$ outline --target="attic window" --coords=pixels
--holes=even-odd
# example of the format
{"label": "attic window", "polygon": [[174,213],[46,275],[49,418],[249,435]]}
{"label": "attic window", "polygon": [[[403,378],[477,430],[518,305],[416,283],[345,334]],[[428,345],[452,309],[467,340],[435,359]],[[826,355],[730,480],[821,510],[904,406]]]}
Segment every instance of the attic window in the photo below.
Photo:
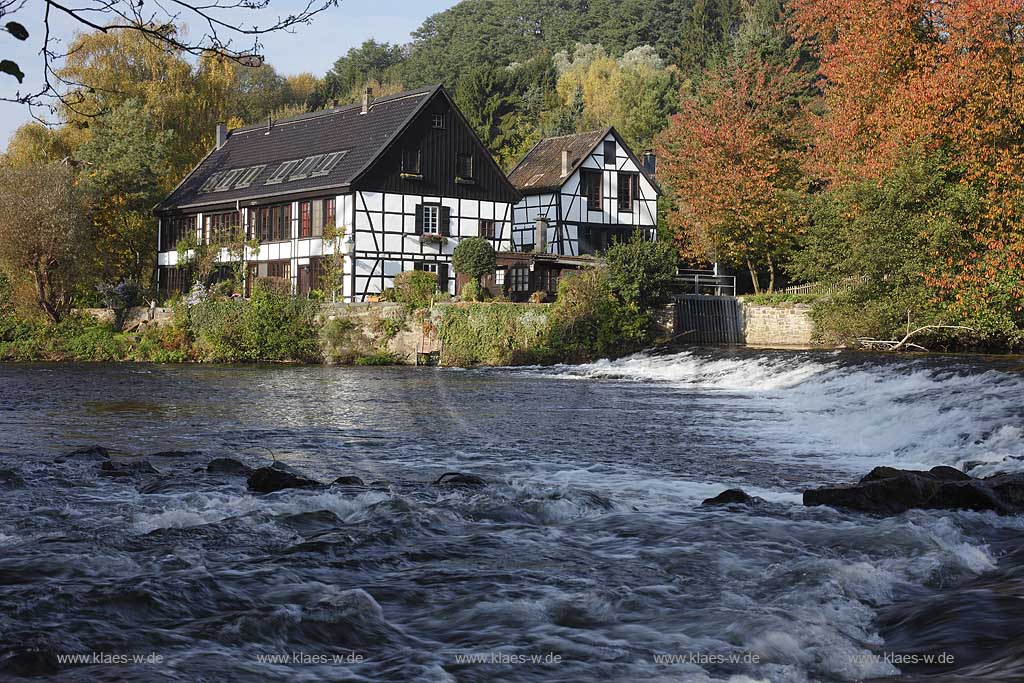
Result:
{"label": "attic window", "polygon": [[266,168],[266,165],[259,165],[246,168],[240,176],[235,184],[235,189],[241,189],[249,187],[260,173]]}
{"label": "attic window", "polygon": [[444,114],[440,113],[433,113],[432,116],[432,127],[435,129],[445,129],[445,118]]}
{"label": "attic window", "polygon": [[324,155],[319,162],[312,167],[309,174],[311,177],[327,175],[347,153],[347,151],[341,151]]}
{"label": "attic window", "polygon": [[298,165],[301,160],[293,160],[283,162],[266,181],[266,184],[275,184],[283,182],[291,171]]}
{"label": "attic window", "polygon": [[303,179],[309,176],[311,171],[326,155],[315,155],[317,156],[306,157],[292,173],[288,179],[290,181]]}
{"label": "attic window", "polygon": [[422,157],[420,148],[407,148],[402,150],[401,165],[401,173],[402,177],[411,178],[422,178],[421,163]]}
{"label": "attic window", "polygon": [[239,177],[243,173],[244,169],[232,169],[224,173],[220,179],[209,191],[217,192],[224,191],[230,188]]}
{"label": "attic window", "polygon": [[218,172],[211,175],[203,184],[198,191],[200,193],[210,192],[224,174],[223,172]]}
{"label": "attic window", "polygon": [[615,140],[604,141],[603,147],[604,165],[608,166],[612,166],[616,165],[616,157],[617,153]]}
{"label": "attic window", "polygon": [[525,183],[525,187],[531,187],[535,185],[542,179],[544,174],[543,173],[537,174],[531,177],[529,181]]}

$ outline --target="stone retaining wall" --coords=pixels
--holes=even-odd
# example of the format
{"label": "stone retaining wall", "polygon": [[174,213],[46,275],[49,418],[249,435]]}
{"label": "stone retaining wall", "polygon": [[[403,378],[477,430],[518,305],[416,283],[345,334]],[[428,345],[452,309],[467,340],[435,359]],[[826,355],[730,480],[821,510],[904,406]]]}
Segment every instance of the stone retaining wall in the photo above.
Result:
{"label": "stone retaining wall", "polygon": [[810,314],[811,306],[806,304],[784,303],[769,305],[756,305],[743,301],[744,330],[745,342],[748,346],[783,347],[811,347],[814,343],[814,324]]}

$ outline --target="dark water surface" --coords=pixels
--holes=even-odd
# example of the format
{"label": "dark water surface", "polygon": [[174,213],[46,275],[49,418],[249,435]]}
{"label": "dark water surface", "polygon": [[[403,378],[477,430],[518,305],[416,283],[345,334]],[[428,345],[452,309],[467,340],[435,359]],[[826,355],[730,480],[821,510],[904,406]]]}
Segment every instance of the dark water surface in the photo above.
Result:
{"label": "dark water surface", "polygon": [[[804,487],[854,480],[876,465],[969,467],[978,475],[1024,468],[1024,378],[1015,359],[875,357],[834,353],[706,352],[637,357],[573,368],[461,370],[391,368],[0,365],[0,681],[30,668],[51,681],[642,681],[815,683],[838,681],[1024,681],[1024,523],[981,513],[914,512],[886,519],[800,505]],[[234,457],[256,467],[278,459],[324,482],[350,473],[376,485],[252,495],[242,477],[193,471],[218,455]],[[116,461],[145,456],[161,473],[104,477],[94,460],[59,458],[73,448],[96,443],[110,447]],[[737,485],[768,502],[750,512],[700,508],[700,500]],[[490,486],[457,491],[430,485],[440,474],[455,470],[481,474]]]}

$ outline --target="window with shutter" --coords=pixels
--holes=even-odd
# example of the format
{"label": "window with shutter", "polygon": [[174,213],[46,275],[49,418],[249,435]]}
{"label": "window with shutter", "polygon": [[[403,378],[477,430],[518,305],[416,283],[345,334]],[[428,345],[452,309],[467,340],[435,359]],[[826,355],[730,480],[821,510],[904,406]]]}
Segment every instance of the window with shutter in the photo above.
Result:
{"label": "window with shutter", "polygon": [[442,206],[440,209],[440,219],[439,234],[446,236],[451,235],[451,208],[447,206]]}
{"label": "window with shutter", "polygon": [[605,141],[603,147],[604,166],[616,166],[616,143],[613,141]]}
{"label": "window with shutter", "polygon": [[442,207],[435,205],[421,205],[419,213],[420,215],[420,228],[419,232],[423,234],[441,234],[442,224],[441,212]]}
{"label": "window with shutter", "polygon": [[437,264],[437,287],[440,292],[448,292],[449,284],[449,265],[446,263]]}

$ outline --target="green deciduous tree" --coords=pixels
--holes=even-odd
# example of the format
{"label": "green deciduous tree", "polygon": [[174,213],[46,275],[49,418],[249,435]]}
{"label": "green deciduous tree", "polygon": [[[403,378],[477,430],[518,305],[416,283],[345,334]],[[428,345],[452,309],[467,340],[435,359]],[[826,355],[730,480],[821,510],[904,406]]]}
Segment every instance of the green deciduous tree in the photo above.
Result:
{"label": "green deciduous tree", "polygon": [[454,250],[452,257],[452,265],[456,273],[470,276],[478,289],[482,276],[495,272],[496,262],[496,253],[490,241],[480,237],[469,237],[461,240]]}
{"label": "green deciduous tree", "polygon": [[0,166],[0,266],[12,281],[25,281],[30,284],[35,305],[54,322],[59,322],[71,307],[73,294],[89,276],[90,257],[94,242],[93,226],[85,193],[76,181],[74,170],[66,164],[51,163],[30,165]]}
{"label": "green deciduous tree", "polygon": [[94,122],[90,137],[78,150],[76,156],[81,163],[80,184],[93,195],[99,257],[96,273],[111,281],[130,278],[138,282],[145,282],[155,260],[155,220],[151,209],[163,196],[167,184],[170,150],[173,143],[173,132],[159,127],[152,112],[144,108],[139,100],[128,100]]}
{"label": "green deciduous tree", "polygon": [[613,292],[622,302],[636,304],[641,311],[648,311],[667,298],[678,261],[678,252],[670,242],[646,240],[641,232],[637,230],[629,241],[613,244],[603,255],[606,262],[608,284]]}

